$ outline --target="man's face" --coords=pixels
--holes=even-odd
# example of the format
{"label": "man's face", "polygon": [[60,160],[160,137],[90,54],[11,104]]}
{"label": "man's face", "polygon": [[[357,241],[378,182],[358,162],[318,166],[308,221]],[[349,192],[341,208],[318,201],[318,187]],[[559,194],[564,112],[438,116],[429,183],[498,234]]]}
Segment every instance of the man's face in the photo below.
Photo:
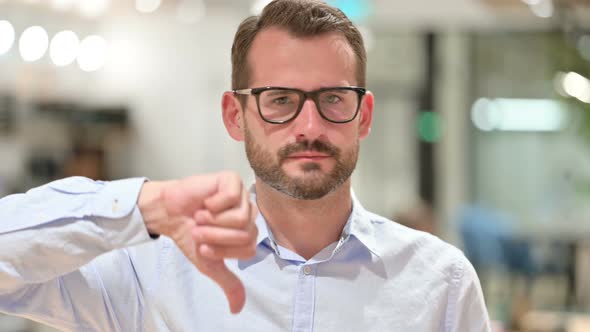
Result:
{"label": "man's face", "polygon": [[[367,116],[364,102],[360,114],[351,122],[342,124],[332,123],[322,118],[313,100],[306,100],[303,108],[297,118],[285,124],[273,124],[265,122],[259,115],[254,97],[249,97],[244,114],[244,135],[247,157],[257,177],[272,188],[297,199],[318,199],[333,191],[348,180],[356,165],[359,148],[359,139],[365,137],[368,132],[367,124],[362,124],[361,117]],[[333,33],[310,38],[298,38],[281,29],[271,28],[259,33],[252,44],[249,55],[249,63],[251,70],[250,87],[276,86],[294,88],[309,91],[326,87],[353,86],[357,85],[355,77],[355,55],[343,36]]]}
{"label": "man's face", "polygon": [[344,151],[330,143],[319,140],[304,140],[288,143],[278,149],[276,153],[266,150],[254,137],[250,130],[246,126],[245,133],[245,140],[247,157],[257,177],[273,188],[294,198],[310,200],[321,198],[335,189],[349,178],[356,165],[358,154],[358,140],[348,150]]}

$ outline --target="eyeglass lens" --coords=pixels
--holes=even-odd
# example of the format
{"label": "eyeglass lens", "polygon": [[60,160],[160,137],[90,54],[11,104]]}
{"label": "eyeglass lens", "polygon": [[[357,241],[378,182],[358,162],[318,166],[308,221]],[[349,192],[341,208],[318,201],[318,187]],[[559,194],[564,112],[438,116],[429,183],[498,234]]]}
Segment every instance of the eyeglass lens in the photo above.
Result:
{"label": "eyeglass lens", "polygon": [[[259,105],[261,114],[267,121],[278,122],[289,120],[299,111],[299,107],[302,106],[302,98],[305,98],[303,94],[294,90],[271,89],[261,92],[259,98]],[[323,90],[317,95],[316,104],[323,116],[332,121],[341,122],[350,120],[355,115],[358,105],[358,95],[354,90],[337,89]]]}

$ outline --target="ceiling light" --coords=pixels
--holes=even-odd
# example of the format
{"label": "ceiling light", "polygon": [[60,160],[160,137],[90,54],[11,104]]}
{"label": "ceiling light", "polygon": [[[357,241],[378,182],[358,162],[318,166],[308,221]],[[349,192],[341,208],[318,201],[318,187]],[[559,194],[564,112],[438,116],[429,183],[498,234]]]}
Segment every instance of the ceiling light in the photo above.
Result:
{"label": "ceiling light", "polygon": [[48,46],[48,41],[49,43],[47,32],[42,27],[38,26],[33,26],[26,29],[22,34],[19,40],[19,47],[20,53],[24,61],[33,62],[38,60],[46,53]]}
{"label": "ceiling light", "polygon": [[15,32],[13,27],[11,23],[5,20],[0,20],[0,55],[7,53],[11,48],[14,42],[15,36]]}
{"label": "ceiling light", "polygon": [[149,13],[153,12],[157,10],[161,4],[161,0],[136,0],[135,3],[135,7],[137,11],[144,13]]}
{"label": "ceiling light", "polygon": [[52,38],[50,46],[50,56],[53,63],[57,66],[65,66],[71,64],[75,60],[78,55],[78,53],[80,42],[77,36],[74,32],[65,30],[58,33]]}
{"label": "ceiling light", "polygon": [[86,17],[91,18],[95,18],[103,14],[107,10],[111,0],[82,0],[78,2],[78,7],[81,14]]}

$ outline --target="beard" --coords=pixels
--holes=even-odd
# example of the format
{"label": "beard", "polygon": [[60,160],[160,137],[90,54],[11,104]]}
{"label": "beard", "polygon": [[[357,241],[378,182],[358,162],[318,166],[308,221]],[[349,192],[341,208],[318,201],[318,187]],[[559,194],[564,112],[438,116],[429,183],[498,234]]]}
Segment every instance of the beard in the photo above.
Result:
{"label": "beard", "polygon": [[[275,159],[270,152],[264,150],[254,139],[246,126],[245,133],[245,145],[247,157],[255,175],[272,188],[293,198],[304,200],[313,200],[321,198],[337,189],[341,185],[350,177],[355,168],[358,157],[359,145],[358,139],[350,150],[344,152],[339,148],[329,143],[317,140],[311,141],[307,140],[289,144],[279,149]],[[319,163],[313,162],[306,162],[301,165],[301,170],[305,173],[301,176],[292,177],[286,174],[282,166],[291,154],[305,151],[313,151],[325,154],[334,159],[336,163],[330,172],[324,171]]]}

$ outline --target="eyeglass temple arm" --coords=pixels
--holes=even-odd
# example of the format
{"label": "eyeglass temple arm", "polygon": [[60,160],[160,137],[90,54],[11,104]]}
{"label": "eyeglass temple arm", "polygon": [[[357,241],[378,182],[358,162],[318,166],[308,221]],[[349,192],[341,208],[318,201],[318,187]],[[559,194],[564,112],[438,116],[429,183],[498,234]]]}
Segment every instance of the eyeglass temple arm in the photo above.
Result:
{"label": "eyeglass temple arm", "polygon": [[245,95],[251,95],[252,93],[252,89],[236,89],[238,90],[234,90],[232,91],[236,94]]}

